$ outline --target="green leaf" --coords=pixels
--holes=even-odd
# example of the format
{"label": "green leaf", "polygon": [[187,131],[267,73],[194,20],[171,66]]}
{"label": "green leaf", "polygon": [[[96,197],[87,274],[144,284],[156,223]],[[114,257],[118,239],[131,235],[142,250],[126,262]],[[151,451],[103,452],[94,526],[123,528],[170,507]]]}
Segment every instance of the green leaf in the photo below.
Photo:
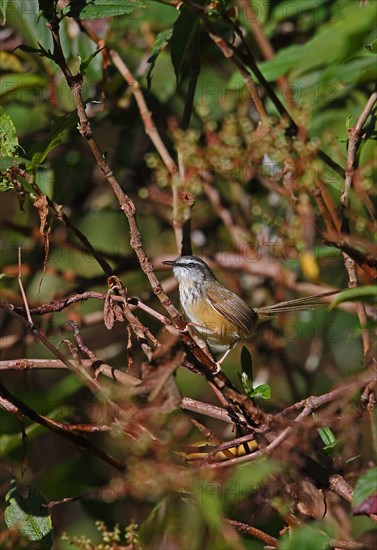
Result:
{"label": "green leaf", "polygon": [[292,45],[279,50],[279,52],[271,60],[259,63],[258,65],[266,80],[270,82],[275,80],[281,76],[286,74],[296,66],[297,62],[301,60],[304,54],[305,45]]}
{"label": "green leaf", "polygon": [[120,3],[119,0],[74,0],[63,10],[62,14],[78,19],[95,19],[104,18],[122,15],[131,15],[135,10],[146,7],[141,0],[124,0]]}
{"label": "green leaf", "polygon": [[239,378],[243,388],[245,394],[248,395],[249,395],[249,393],[253,391],[253,388],[252,381],[244,371],[241,375],[241,373],[237,372]]}
{"label": "green leaf", "polygon": [[346,121],[346,130],[350,130],[352,127],[352,117],[353,119],[352,115],[348,115]]}
{"label": "green leaf", "polygon": [[11,157],[18,154],[17,153],[19,146],[16,129],[11,118],[7,115],[0,105],[0,157]]}
{"label": "green leaf", "polygon": [[279,550],[324,550],[329,548],[329,538],[327,534],[306,525],[304,525],[297,528],[291,533],[284,535],[279,546]]}
{"label": "green leaf", "polygon": [[359,478],[356,484],[355,489],[353,494],[352,503],[353,508],[362,505],[368,498],[377,493],[377,467],[372,467],[362,475]]}
{"label": "green leaf", "polygon": [[337,440],[336,437],[330,428],[326,427],[322,427],[317,429],[322,441],[325,445],[322,450],[326,451],[333,448],[337,444]]}
{"label": "green leaf", "polygon": [[156,38],[156,40],[152,48],[152,53],[151,57],[147,61],[150,65],[149,69],[146,76],[148,89],[149,91],[151,87],[152,75],[151,74],[156,62],[158,56],[167,44],[171,37],[174,29],[169,29],[159,33]]}
{"label": "green leaf", "polygon": [[46,50],[38,41],[38,44],[39,48],[37,48],[24,44],[19,45],[16,49],[30,53],[34,53],[40,56],[40,57],[44,57],[48,58],[53,61],[54,61],[54,57],[52,52],[50,50]]}
{"label": "green leaf", "polygon": [[369,285],[365,286],[361,286],[343,291],[335,297],[327,309],[332,310],[336,306],[341,303],[345,301],[359,301],[362,299],[369,302],[375,303],[377,298],[377,286]]}
{"label": "green leaf", "polygon": [[89,65],[91,62],[97,55],[99,53],[105,48],[103,47],[95,51],[90,55],[83,60],[80,64],[79,72],[83,75],[85,75],[86,71],[89,66]]}
{"label": "green leaf", "polygon": [[253,379],[252,357],[250,351],[244,346],[243,345],[241,352],[241,356],[240,354],[242,372],[246,374],[251,381],[253,380]]}
{"label": "green leaf", "polygon": [[194,37],[198,22],[198,16],[187,7],[183,5],[180,10],[180,14],[173,27],[173,32],[170,40],[171,52],[171,58],[175,73],[177,82],[179,81],[182,67],[187,51]]}
{"label": "green leaf", "polygon": [[29,493],[25,499],[17,488],[16,481],[12,479],[9,491],[6,496],[7,506],[5,510],[5,521],[9,529],[18,531],[31,541],[40,541],[44,548],[51,548],[52,542],[52,522],[48,507],[42,506],[47,503],[39,492],[35,489],[29,487]]}
{"label": "green leaf", "polygon": [[73,111],[72,113],[65,115],[54,120],[49,136],[44,140],[37,143],[30,149],[30,154],[32,155],[32,159],[29,163],[28,168],[36,169],[45,159],[49,152],[51,152],[54,148],[60,144],[65,130],[77,124],[77,112]]}
{"label": "green leaf", "polygon": [[267,384],[263,384],[258,386],[250,392],[248,393],[248,397],[253,397],[259,395],[263,398],[266,399],[270,399],[271,395],[271,390],[269,385]]}

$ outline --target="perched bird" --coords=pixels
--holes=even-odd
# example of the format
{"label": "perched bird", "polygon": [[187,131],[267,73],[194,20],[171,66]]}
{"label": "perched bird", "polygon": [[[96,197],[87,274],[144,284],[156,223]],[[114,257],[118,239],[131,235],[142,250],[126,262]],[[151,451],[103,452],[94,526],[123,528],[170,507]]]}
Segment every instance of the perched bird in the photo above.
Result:
{"label": "perched bird", "polygon": [[202,339],[207,343],[214,356],[224,354],[217,363],[219,367],[229,352],[239,339],[249,339],[256,328],[258,321],[269,318],[280,313],[307,309],[315,305],[323,304],[321,298],[337,293],[332,291],[279,303],[274,305],[255,309],[246,304],[244,300],[221,284],[204,261],[194,256],[182,256],[173,261],[163,261],[163,264],[172,266],[174,276],[178,280],[180,301],[186,317]]}

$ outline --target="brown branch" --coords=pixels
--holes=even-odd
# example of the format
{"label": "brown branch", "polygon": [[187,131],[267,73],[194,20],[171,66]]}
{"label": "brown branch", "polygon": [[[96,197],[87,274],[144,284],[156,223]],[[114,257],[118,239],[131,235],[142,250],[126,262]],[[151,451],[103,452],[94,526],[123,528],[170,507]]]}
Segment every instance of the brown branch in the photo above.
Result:
{"label": "brown branch", "polygon": [[[377,377],[372,379],[365,388],[360,400],[368,412],[371,434],[372,439],[373,443],[373,448],[375,457],[377,457],[377,434],[375,413],[376,399]],[[374,359],[374,366],[376,369],[376,363]]]}
{"label": "brown branch", "polygon": [[[234,423],[234,419],[228,412],[225,408],[220,407],[210,404],[198,401],[188,397],[183,397],[180,405],[183,410],[186,410],[225,422],[230,423]],[[245,421],[245,420],[242,416],[241,418]]]}
{"label": "brown branch", "polygon": [[365,254],[351,245],[347,240],[343,239],[338,240],[334,240],[330,238],[325,238],[324,244],[335,247],[343,252],[348,256],[362,269],[373,279],[377,279],[377,258],[371,254]]}
{"label": "brown branch", "polygon": [[[369,331],[367,327],[367,317],[365,305],[361,302],[357,302],[356,306],[357,308],[357,312],[361,329],[362,341],[363,344],[364,358],[366,362],[369,358],[371,350],[371,339]],[[351,288],[355,288],[359,285],[356,270],[356,263],[354,259],[353,259],[345,253],[343,253],[344,259],[344,264],[347,271],[349,280],[348,287]]]}
{"label": "brown branch", "polygon": [[[92,291],[88,291],[80,294],[74,294],[64,299],[58,300],[53,300],[52,302],[36,307],[30,309],[30,313],[34,315],[42,315],[61,311],[70,306],[89,299],[94,299],[105,300],[108,293],[104,293]],[[137,307],[158,320],[163,324],[168,326],[172,326],[172,321],[149,306],[145,304],[136,297],[128,296],[127,301],[131,310]],[[114,295],[112,295],[111,300],[115,302],[123,302],[123,297]],[[19,306],[14,306],[14,310],[19,313],[23,314],[25,310]]]}
{"label": "brown branch", "polygon": [[[68,430],[65,425],[52,420],[46,417],[40,415],[34,410],[13,395],[0,383],[0,396],[11,404],[15,413],[20,413],[28,418],[60,436],[68,440],[80,448],[84,449],[121,471],[126,470],[127,466],[119,460],[98,448],[85,438]],[[8,412],[12,411],[8,408],[7,408]]]}
{"label": "brown branch", "polygon": [[[0,308],[15,318],[26,328],[31,331],[34,336],[54,355],[69,369],[77,374],[77,370],[67,358],[39,331],[26,319],[15,311],[13,305],[2,303],[0,303]],[[80,377],[85,384],[95,393],[98,391],[98,385],[95,380],[92,379],[86,371],[82,371]]]}
{"label": "brown branch", "polygon": [[251,535],[251,536],[260,540],[266,544],[273,548],[277,547],[279,541],[274,537],[248,524],[238,521],[226,518],[225,521],[231,525],[239,531]]}
{"label": "brown branch", "polygon": [[357,390],[373,381],[377,381],[377,373],[373,372],[365,377],[365,373],[360,377],[356,377],[354,380],[343,383],[333,390],[325,394],[318,396],[313,396],[302,400],[291,405],[279,413],[282,416],[286,416],[290,413],[302,409],[306,408],[309,404],[314,410],[334,400],[343,395],[348,393],[352,396]]}
{"label": "brown branch", "polygon": [[[344,187],[340,199],[343,211],[343,226],[348,227],[348,212],[350,204],[350,199],[349,195],[357,172],[357,161],[356,157],[363,127],[368,117],[372,111],[377,101],[377,91],[374,91],[368,100],[354,127],[348,131],[349,140],[348,144],[346,168]],[[362,338],[364,354],[364,358],[367,360],[371,351],[371,339],[369,331],[367,328],[367,319],[365,306],[360,302],[357,305],[359,321],[362,333]],[[343,251],[344,264],[348,274],[349,283],[348,286],[353,289],[358,286],[358,280],[356,270],[356,261]]]}
{"label": "brown branch", "polygon": [[[52,354],[56,356],[66,367],[77,375],[83,383],[87,385],[89,389],[109,406],[114,416],[118,416],[125,424],[130,421],[126,411],[124,411],[103,391],[96,378],[92,378],[88,372],[84,368],[82,361],[79,357],[77,351],[68,339],[66,342],[74,358],[73,362],[70,361],[54,346],[49,341],[44,335],[33,326],[30,326],[29,322],[23,317],[14,311],[13,306],[9,306],[8,304],[0,303],[0,309],[2,309],[18,320],[24,326],[29,329],[38,340],[50,350]],[[147,434],[153,440],[157,439],[151,432],[140,423],[133,420],[134,427],[137,427],[140,433]],[[93,357],[98,364],[99,372],[103,371],[101,368],[102,362],[96,358],[93,353],[91,360],[93,365]],[[107,373],[109,369],[105,368]]]}
{"label": "brown branch", "polygon": [[374,91],[369,98],[365,106],[356,123],[352,128],[348,130],[348,146],[346,167],[345,174],[345,180],[343,190],[340,199],[342,206],[346,209],[348,209],[350,202],[349,194],[351,189],[354,184],[354,180],[356,173],[356,155],[362,134],[363,127],[368,117],[372,111],[377,101],[377,91]]}
{"label": "brown branch", "polygon": [[[0,371],[7,371],[9,370],[20,371],[36,369],[64,369],[69,367],[59,359],[23,359],[4,360],[0,362]],[[141,384],[141,380],[109,365],[96,358],[95,363],[90,359],[82,359],[82,365],[87,369],[94,367],[100,370],[100,373],[109,378],[125,386],[137,386]],[[72,367],[73,369],[73,364],[71,360]]]}
{"label": "brown branch", "polygon": [[[230,59],[232,63],[236,66],[242,77],[248,90],[259,116],[260,120],[263,121],[267,116],[264,106],[258,94],[255,86],[250,75],[240,60],[234,55],[234,50],[226,40],[215,33],[211,24],[210,25],[207,20],[207,30],[208,34],[217,47],[218,47],[226,58]],[[189,5],[193,6],[190,1]]]}
{"label": "brown branch", "polygon": [[[181,410],[186,410],[225,422],[233,424],[235,419],[233,415],[224,408],[192,399],[188,397],[183,397],[180,406]],[[5,371],[12,370],[21,372],[25,370],[34,369],[63,369],[68,368],[66,364],[60,360],[30,359],[17,359],[13,360],[8,360],[0,361],[0,372]],[[82,365],[87,368],[96,367],[96,373],[101,374],[125,386],[139,386],[142,384],[141,380],[110,366],[95,357],[95,359],[82,360]],[[244,436],[245,441],[252,439],[254,435]],[[238,440],[236,440],[228,446],[234,446]],[[246,424],[246,420],[241,416],[242,421]],[[218,448],[219,452],[223,449]],[[227,448],[226,443],[224,448]]]}

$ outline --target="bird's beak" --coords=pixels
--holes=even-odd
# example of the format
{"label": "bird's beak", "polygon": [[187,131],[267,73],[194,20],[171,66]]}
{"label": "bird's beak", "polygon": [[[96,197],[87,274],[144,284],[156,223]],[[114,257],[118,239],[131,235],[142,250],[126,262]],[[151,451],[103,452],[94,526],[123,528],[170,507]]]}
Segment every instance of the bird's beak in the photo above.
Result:
{"label": "bird's beak", "polygon": [[162,261],[162,262],[164,265],[173,266],[175,265],[175,261],[167,260],[166,261]]}

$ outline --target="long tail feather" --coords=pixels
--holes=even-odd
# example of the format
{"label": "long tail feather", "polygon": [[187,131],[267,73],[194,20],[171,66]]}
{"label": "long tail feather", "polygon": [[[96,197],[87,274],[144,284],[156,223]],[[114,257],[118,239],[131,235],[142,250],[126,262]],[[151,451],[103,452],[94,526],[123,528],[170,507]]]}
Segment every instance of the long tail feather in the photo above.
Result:
{"label": "long tail feather", "polygon": [[256,312],[261,320],[270,318],[281,313],[296,311],[308,310],[320,305],[326,305],[327,302],[322,301],[323,298],[334,295],[342,291],[340,289],[335,291],[330,291],[318,294],[286,301],[280,302],[276,304],[259,308],[256,308]]}

